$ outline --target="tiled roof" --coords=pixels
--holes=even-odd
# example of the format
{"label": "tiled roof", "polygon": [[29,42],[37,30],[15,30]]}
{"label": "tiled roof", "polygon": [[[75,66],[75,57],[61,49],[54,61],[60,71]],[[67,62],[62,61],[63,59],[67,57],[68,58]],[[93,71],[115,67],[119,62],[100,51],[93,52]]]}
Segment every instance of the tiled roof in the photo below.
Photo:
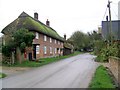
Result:
{"label": "tiled roof", "polygon": [[64,38],[60,37],[59,35],[55,30],[48,26],[36,19],[30,16],[24,12],[22,13],[21,13],[19,17],[11,23],[5,27],[2,31],[3,34],[11,34],[15,31],[21,28],[25,28],[32,31],[36,31],[40,33],[42,33],[49,36],[59,40],[64,41]]}

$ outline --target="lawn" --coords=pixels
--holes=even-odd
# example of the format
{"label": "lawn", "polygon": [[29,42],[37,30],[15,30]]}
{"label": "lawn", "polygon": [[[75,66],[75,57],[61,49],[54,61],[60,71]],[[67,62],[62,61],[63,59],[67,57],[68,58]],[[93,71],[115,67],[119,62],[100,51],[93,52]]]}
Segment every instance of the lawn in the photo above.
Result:
{"label": "lawn", "polygon": [[108,73],[108,72],[105,67],[101,65],[102,66],[99,66],[96,70],[95,75],[92,80],[89,86],[89,88],[115,88],[114,84],[113,86],[113,81],[109,74]]}
{"label": "lawn", "polygon": [[3,73],[0,73],[0,79],[6,77],[7,75]]}
{"label": "lawn", "polygon": [[36,62],[37,61],[31,61],[27,60],[23,62],[22,63],[22,64],[15,63],[17,64],[13,65],[10,66],[14,67],[37,67],[50,63],[54,62],[67,58],[77,55],[83,53],[81,52],[74,52],[74,53],[69,55],[57,57],[47,58],[42,58]]}

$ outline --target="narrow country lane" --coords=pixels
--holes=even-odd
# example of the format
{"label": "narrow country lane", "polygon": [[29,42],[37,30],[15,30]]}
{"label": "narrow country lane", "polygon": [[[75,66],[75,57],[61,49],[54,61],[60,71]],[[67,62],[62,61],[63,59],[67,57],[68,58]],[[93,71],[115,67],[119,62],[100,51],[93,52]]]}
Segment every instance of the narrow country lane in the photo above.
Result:
{"label": "narrow country lane", "polygon": [[1,79],[2,81],[2,88],[87,88],[97,67],[99,64],[95,62],[94,61],[93,59],[95,56],[88,54],[90,53],[84,53],[86,54],[82,54],[69,58],[53,63],[39,67],[35,69],[33,69],[23,73],[9,77],[7,77],[3,79]]}

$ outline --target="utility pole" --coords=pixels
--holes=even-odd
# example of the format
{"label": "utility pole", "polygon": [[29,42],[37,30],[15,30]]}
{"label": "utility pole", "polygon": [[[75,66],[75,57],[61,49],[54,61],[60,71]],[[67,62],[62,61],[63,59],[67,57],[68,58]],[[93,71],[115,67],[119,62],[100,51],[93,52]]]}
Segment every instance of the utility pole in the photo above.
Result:
{"label": "utility pole", "polygon": [[107,41],[109,41],[109,32],[110,34],[109,29],[108,20],[108,16],[106,16],[107,26],[107,33],[108,31],[107,36]]}
{"label": "utility pole", "polygon": [[112,3],[108,0],[108,5],[107,6],[109,10],[109,22],[110,20],[109,28],[109,32],[110,38],[110,42],[112,45],[112,40],[113,42],[112,37],[112,27],[111,14],[111,9],[110,4]]}

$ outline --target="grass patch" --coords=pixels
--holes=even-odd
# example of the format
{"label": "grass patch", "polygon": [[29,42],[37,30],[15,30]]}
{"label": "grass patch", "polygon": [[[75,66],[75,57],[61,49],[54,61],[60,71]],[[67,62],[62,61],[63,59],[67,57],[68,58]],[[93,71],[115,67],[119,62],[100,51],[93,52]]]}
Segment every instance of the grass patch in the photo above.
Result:
{"label": "grass patch", "polygon": [[108,73],[108,72],[105,67],[101,65],[102,66],[99,66],[96,70],[95,75],[92,80],[89,86],[89,88],[115,88],[114,84],[113,86],[113,81],[109,74]]}
{"label": "grass patch", "polygon": [[[37,67],[50,63],[58,61],[63,59],[68,58],[72,56],[73,56],[83,53],[81,52],[74,52],[74,53],[69,55],[57,57],[47,58],[41,58],[38,62],[32,61],[27,60],[21,63],[22,64],[17,63],[13,65],[10,66],[13,67]],[[41,61],[41,62],[40,63],[40,61]]]}
{"label": "grass patch", "polygon": [[7,75],[3,73],[0,73],[0,79],[6,77]]}

